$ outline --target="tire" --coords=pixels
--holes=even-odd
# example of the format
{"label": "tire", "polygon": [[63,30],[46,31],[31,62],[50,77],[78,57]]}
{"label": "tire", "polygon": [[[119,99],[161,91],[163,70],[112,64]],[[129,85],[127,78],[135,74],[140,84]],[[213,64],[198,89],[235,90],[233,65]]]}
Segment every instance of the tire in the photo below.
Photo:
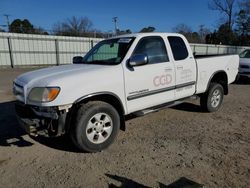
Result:
{"label": "tire", "polygon": [[70,136],[74,144],[80,151],[89,152],[96,152],[101,151],[105,149],[113,143],[116,137],[120,127],[120,117],[118,113],[115,108],[111,105],[107,103],[99,101],[92,101],[85,104],[81,105],[77,112],[75,121],[70,131]]}
{"label": "tire", "polygon": [[203,110],[207,112],[213,112],[218,111],[218,110],[221,106],[224,96],[224,90],[221,84],[215,83],[211,83],[207,92],[202,95],[200,99],[200,103]]}

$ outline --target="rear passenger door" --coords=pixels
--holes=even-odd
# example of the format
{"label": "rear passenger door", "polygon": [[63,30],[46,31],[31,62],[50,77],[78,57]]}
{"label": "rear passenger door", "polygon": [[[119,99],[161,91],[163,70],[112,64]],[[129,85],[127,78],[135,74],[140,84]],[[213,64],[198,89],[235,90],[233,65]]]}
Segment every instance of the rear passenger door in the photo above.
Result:
{"label": "rear passenger door", "polygon": [[184,98],[190,96],[191,96],[195,93],[196,85],[196,63],[191,50],[190,48],[187,48],[188,43],[187,40],[179,36],[169,36],[168,39],[172,52],[174,62],[175,66],[175,82],[176,80],[175,87],[175,98],[178,99]]}

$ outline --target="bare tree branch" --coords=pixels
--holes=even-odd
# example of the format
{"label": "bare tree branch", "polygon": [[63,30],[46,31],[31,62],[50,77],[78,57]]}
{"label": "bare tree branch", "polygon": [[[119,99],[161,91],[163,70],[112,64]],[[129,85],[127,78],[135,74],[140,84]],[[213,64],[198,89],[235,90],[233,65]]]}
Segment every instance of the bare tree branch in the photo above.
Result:
{"label": "bare tree branch", "polygon": [[63,35],[76,36],[82,36],[86,33],[91,31],[93,25],[92,21],[88,18],[86,17],[82,17],[78,18],[74,16],[71,18],[70,18],[63,22],[59,22],[53,26],[53,30],[55,34]]}
{"label": "bare tree branch", "polygon": [[209,8],[212,10],[216,10],[226,15],[227,17],[227,22],[230,29],[232,29],[233,22],[234,10],[234,6],[236,2],[236,0],[211,0],[209,3]]}

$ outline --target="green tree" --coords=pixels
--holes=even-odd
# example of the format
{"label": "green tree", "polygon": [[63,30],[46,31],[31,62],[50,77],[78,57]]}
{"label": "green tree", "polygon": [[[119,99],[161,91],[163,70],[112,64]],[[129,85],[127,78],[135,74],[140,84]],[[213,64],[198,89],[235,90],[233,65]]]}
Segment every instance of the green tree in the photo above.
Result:
{"label": "green tree", "polygon": [[230,45],[237,45],[237,36],[234,32],[233,30],[228,28],[228,23],[227,23],[220,25],[220,26],[217,32],[216,29],[213,33],[206,35],[206,43],[209,44],[213,44]]}
{"label": "green tree", "polygon": [[117,31],[117,35],[130,34],[133,32],[129,29],[123,30],[119,30],[119,28]]}
{"label": "green tree", "polygon": [[240,35],[245,35],[250,34],[250,14],[246,13],[248,12],[244,10],[240,10],[240,11],[237,16],[236,23],[236,30],[239,34]]}
{"label": "green tree", "polygon": [[30,21],[26,19],[22,20],[18,19],[15,19],[10,25],[9,32],[18,33],[25,33],[30,34],[34,33],[35,29],[34,31],[34,27],[30,22]]}
{"label": "green tree", "polygon": [[206,39],[206,36],[211,33],[209,29],[204,26],[206,25],[200,25],[199,28],[198,32],[199,36],[199,42],[201,43],[205,43]]}
{"label": "green tree", "polygon": [[144,33],[153,32],[155,31],[155,27],[149,26],[147,27],[145,27],[140,30],[140,33]]}
{"label": "green tree", "polygon": [[32,33],[36,34],[49,35],[49,33],[42,28],[40,27],[36,28],[34,28],[34,32]]}
{"label": "green tree", "polygon": [[245,45],[249,46],[250,44],[250,14],[245,10],[240,10],[240,11],[237,16],[236,23],[236,32],[238,35],[238,45]]}
{"label": "green tree", "polygon": [[217,32],[216,29],[213,33],[207,34],[205,38],[206,44],[219,44],[219,41],[217,36]]}

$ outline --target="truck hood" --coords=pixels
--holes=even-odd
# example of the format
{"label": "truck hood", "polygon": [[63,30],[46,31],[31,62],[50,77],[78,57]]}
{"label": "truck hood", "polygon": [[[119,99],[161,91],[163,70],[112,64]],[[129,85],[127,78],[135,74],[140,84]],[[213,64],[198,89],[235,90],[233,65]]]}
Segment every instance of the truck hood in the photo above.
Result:
{"label": "truck hood", "polygon": [[70,65],[66,65],[51,67],[33,71],[25,73],[17,77],[14,82],[22,86],[28,85],[32,85],[34,83],[40,83],[39,87],[41,83],[44,87],[45,86],[56,79],[59,78],[64,79],[62,78],[81,73],[82,74],[83,74],[87,72],[91,72],[108,66],[101,65],[97,65],[85,64],[86,65],[80,64],[74,64]]}
{"label": "truck hood", "polygon": [[[87,94],[95,92],[108,91],[112,91],[112,88],[119,88],[122,92],[123,84],[122,68],[121,65],[104,65],[82,64],[74,64],[70,65],[65,65],[54,67],[42,69],[26,73],[18,77],[14,81],[14,91],[19,91],[16,95],[17,99],[23,102],[27,104],[42,106],[57,106],[63,104],[71,104],[77,99]],[[47,103],[36,103],[28,100],[29,92],[35,87],[60,87],[60,92],[58,96],[54,101]],[[20,100],[17,95],[21,96]]]}

